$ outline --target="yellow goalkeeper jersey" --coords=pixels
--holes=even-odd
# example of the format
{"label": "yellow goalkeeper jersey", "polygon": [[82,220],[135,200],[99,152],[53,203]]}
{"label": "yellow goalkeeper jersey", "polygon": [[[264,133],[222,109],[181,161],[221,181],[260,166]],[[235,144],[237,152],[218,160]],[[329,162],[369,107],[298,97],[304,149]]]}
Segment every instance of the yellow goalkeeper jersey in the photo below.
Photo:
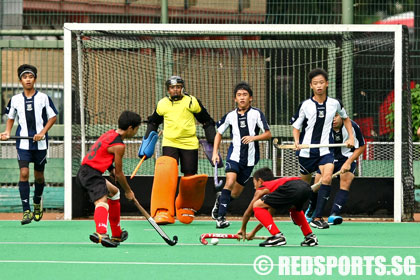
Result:
{"label": "yellow goalkeeper jersey", "polygon": [[167,97],[161,99],[158,103],[156,111],[158,115],[163,116],[164,120],[163,141],[161,146],[166,146],[189,150],[198,149],[199,143],[196,134],[196,129],[194,113],[200,113],[201,108],[196,98],[185,94],[181,100],[172,101]]}

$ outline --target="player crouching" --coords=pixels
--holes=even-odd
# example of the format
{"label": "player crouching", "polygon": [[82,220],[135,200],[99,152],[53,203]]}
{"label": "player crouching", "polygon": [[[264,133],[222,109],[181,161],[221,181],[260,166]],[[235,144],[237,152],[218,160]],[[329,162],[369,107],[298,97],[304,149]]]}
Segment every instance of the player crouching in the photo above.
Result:
{"label": "player crouching", "polygon": [[[300,227],[305,237],[304,241],[301,242],[301,246],[318,246],[318,239],[312,232],[302,210],[303,204],[310,198],[312,191],[311,187],[305,182],[298,177],[287,177],[275,179],[271,169],[264,167],[254,172],[253,181],[256,191],[253,198],[243,216],[242,221],[242,226],[238,233],[243,239],[252,240],[258,231],[264,226],[273,235],[258,245],[262,247],[268,247],[281,246],[286,244],[286,239],[283,234],[277,227],[273,220],[272,213],[277,209],[283,209],[287,207],[295,224]],[[246,226],[252,214],[253,211],[256,217],[260,222],[250,233],[246,234]]]}

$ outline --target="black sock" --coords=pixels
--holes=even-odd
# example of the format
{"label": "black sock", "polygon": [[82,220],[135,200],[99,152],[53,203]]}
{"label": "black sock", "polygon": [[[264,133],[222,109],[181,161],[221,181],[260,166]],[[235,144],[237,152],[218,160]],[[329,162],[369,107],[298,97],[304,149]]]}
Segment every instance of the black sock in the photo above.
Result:
{"label": "black sock", "polygon": [[36,204],[40,204],[45,184],[44,182],[42,183],[36,183],[35,181],[35,189],[34,193],[33,202]]}
{"label": "black sock", "polygon": [[227,189],[223,189],[221,192],[221,195],[219,199],[219,206],[218,217],[223,217],[225,216],[227,212],[227,208],[230,202],[231,198],[231,191]]}
{"label": "black sock", "polygon": [[29,210],[29,211],[31,210],[29,201],[30,189],[29,182],[27,182],[19,181],[18,186],[19,184],[19,189],[22,205],[23,211]]}
{"label": "black sock", "polygon": [[318,194],[317,205],[313,215],[313,217],[317,218],[318,217],[322,217],[322,214],[326,204],[329,198],[331,190],[331,186],[322,184],[319,190]]}
{"label": "black sock", "polygon": [[338,216],[340,215],[342,208],[345,204],[348,198],[349,192],[346,190],[344,190],[340,189],[336,195],[335,198],[331,212],[331,215]]}

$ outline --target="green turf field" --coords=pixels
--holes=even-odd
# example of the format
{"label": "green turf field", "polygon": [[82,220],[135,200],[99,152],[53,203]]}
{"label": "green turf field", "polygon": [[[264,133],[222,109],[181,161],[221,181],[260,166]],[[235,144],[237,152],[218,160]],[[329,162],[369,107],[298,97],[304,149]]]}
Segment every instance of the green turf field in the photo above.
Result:
{"label": "green turf field", "polygon": [[[203,233],[236,233],[241,222],[234,222],[230,228],[217,230],[214,221],[194,221],[190,226],[178,223],[162,227],[170,237],[177,235],[180,242],[172,248],[165,243],[147,221],[130,220],[120,222],[129,233],[129,238],[117,248],[106,248],[90,242],[87,236],[94,231],[94,221],[43,221],[22,226],[19,221],[0,221],[0,230],[2,238],[0,245],[0,279],[99,279],[272,279],[420,279],[419,271],[420,251],[420,223],[363,223],[347,222],[339,226],[334,226],[327,230],[313,230],[318,237],[320,245],[312,248],[298,246],[303,239],[299,228],[290,222],[278,222],[279,227],[285,235],[288,242],[286,246],[269,248],[257,247],[260,241],[240,242],[221,239],[218,246],[202,245],[199,241],[199,236]],[[289,256],[304,256],[305,260],[321,260],[329,255],[331,259],[345,260],[353,258],[356,262],[365,256],[376,257],[372,265],[364,263],[342,268],[341,275],[337,268],[332,269],[332,276],[327,271],[311,270],[311,275],[279,275],[280,270],[285,272],[293,267],[284,268],[278,264],[293,259]],[[273,261],[273,268],[270,273],[270,266],[259,265],[268,275],[259,275],[254,269],[254,261],[264,255]],[[409,261],[408,256],[413,256],[415,261],[404,266],[403,260]],[[400,265],[390,266],[393,256]],[[268,235],[267,231],[263,228],[259,235]],[[378,259],[384,265],[374,266]],[[368,267],[372,268],[372,275],[368,276]],[[404,272],[417,273],[408,277]],[[297,267],[297,273],[307,273]],[[402,257],[402,262],[394,255]],[[353,277],[352,273],[362,273]],[[251,222],[251,226],[255,226],[256,222]],[[383,256],[384,262],[377,256]],[[378,272],[386,276],[377,276]]]}

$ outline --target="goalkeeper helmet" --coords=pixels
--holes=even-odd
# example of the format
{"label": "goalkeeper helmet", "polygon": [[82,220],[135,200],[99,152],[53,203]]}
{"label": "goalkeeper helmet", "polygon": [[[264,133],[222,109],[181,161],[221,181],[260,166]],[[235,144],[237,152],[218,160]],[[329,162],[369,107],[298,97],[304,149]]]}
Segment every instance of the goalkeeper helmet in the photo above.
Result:
{"label": "goalkeeper helmet", "polygon": [[170,85],[174,85],[181,84],[183,88],[184,87],[184,83],[185,84],[183,79],[179,76],[171,76],[166,82],[166,89],[168,90]]}

